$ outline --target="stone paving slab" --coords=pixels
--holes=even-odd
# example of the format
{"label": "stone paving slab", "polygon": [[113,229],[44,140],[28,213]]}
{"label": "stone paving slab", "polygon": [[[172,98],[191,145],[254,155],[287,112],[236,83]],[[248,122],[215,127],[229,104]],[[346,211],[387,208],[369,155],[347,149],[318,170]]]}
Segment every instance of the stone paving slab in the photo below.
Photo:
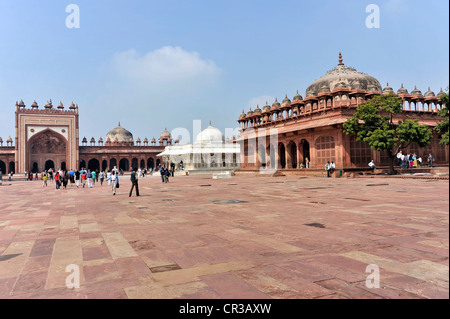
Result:
{"label": "stone paving slab", "polygon": [[[66,190],[56,190],[52,183],[45,189],[39,181],[14,181],[0,188],[0,298],[94,299],[98,298],[119,299],[127,298],[138,299],[313,299],[402,299],[449,298],[449,180],[345,178],[336,179],[290,176],[281,177],[237,175],[229,179],[213,179],[209,176],[176,176],[167,184],[162,184],[158,176],[139,180],[141,196],[127,197],[131,184],[127,177],[121,178],[121,187],[115,197],[109,187],[97,184],[91,189],[78,189],[70,184]],[[376,264],[380,270],[380,288],[366,287],[366,266]],[[70,289],[66,287],[68,265],[78,266],[80,287]]]}

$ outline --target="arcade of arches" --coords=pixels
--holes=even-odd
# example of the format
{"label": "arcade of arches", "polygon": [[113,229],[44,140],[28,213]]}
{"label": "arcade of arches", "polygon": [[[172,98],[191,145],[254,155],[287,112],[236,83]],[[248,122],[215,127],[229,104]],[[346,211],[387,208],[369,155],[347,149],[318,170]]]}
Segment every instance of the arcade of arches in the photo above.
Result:
{"label": "arcade of arches", "polygon": [[[260,140],[243,143],[243,156],[240,168],[250,170],[265,168],[272,169],[299,169],[307,166],[307,161],[310,162],[310,167],[313,168],[323,169],[328,160],[335,162],[338,167],[345,168],[367,167],[368,163],[373,159],[378,165],[382,165],[388,166],[390,160],[386,152],[379,152],[371,149],[367,143],[361,142],[356,140],[356,136],[348,136],[334,132],[321,132],[320,136],[289,138],[285,138],[278,142],[276,147],[267,140],[265,144],[260,142]],[[415,154],[422,157],[425,162],[430,152],[434,155],[436,163],[441,164],[448,163],[449,148],[439,143],[439,139],[435,138],[429,146],[421,148],[417,143],[413,143],[401,152]],[[257,153],[254,151],[259,141]]]}
{"label": "arcade of arches", "polygon": [[123,154],[111,154],[103,156],[97,157],[92,158],[92,157],[80,155],[80,160],[79,169],[85,168],[92,170],[110,170],[115,167],[126,172],[132,170],[133,168],[150,169],[155,169],[161,165],[161,160],[154,157],[156,156],[148,157],[151,155],[145,154],[143,155],[139,154],[139,157],[135,157],[135,155],[129,155],[125,157]]}
{"label": "arcade of arches", "polygon": [[170,134],[166,129],[159,138],[159,146],[155,137],[150,141],[146,138],[141,142],[140,138],[134,141],[132,133],[128,131],[119,124],[116,128],[107,133],[104,144],[101,136],[97,141],[92,137],[89,146],[86,138],[79,139],[79,119],[78,106],[72,103],[66,110],[62,102],[54,109],[51,100],[41,110],[36,101],[28,109],[23,101],[16,103],[15,114],[16,121],[15,125],[17,134],[16,139],[8,138],[5,146],[0,136],[0,169],[4,174],[8,173],[21,174],[27,172],[41,172],[51,168],[55,170],[61,169],[65,170],[86,168],[93,170],[110,170],[116,167],[126,172],[136,168],[157,168],[165,163],[156,156],[163,151],[166,145],[172,145],[172,140]]}

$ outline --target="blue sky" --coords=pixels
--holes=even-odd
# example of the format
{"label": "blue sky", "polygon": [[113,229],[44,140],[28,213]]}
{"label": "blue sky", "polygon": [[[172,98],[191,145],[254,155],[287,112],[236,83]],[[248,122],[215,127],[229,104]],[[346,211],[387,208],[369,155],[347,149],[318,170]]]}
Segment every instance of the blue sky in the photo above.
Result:
{"label": "blue sky", "polygon": [[[51,98],[56,106],[61,100],[67,108],[73,100],[80,107],[80,137],[103,137],[120,122],[138,138],[157,138],[166,127],[170,130],[181,127],[193,131],[193,120],[201,120],[204,128],[210,121],[221,130],[236,127],[240,113],[274,98],[282,99],[286,93],[291,99],[298,90],[304,97],[306,86],[337,65],[339,51],[343,54],[345,64],[377,78],[384,87],[387,81],[396,90],[403,84],[410,92],[416,85],[424,93],[429,87],[436,92],[449,85],[449,2],[440,0],[421,1],[411,0],[341,0],[291,1],[239,0],[215,1],[83,0],[46,0],[40,1],[0,0],[0,135],[5,140],[9,135],[14,136],[14,104],[22,98],[29,107],[35,99],[41,107]],[[80,29],[66,28],[66,6],[73,3],[80,7]],[[380,29],[366,28],[366,7],[371,3],[380,7]]]}

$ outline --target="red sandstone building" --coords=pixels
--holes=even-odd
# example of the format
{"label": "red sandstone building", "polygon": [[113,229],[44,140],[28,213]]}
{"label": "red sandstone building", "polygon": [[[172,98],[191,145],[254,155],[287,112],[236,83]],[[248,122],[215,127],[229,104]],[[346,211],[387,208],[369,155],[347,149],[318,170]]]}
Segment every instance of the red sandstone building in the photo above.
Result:
{"label": "red sandstone building", "polygon": [[[324,76],[315,81],[307,88],[305,99],[297,92],[292,101],[287,96],[280,104],[276,99],[272,106],[266,104],[261,110],[258,105],[254,111],[243,112],[238,120],[240,131],[238,141],[241,145],[241,169],[249,171],[265,168],[296,170],[306,166],[306,157],[310,162],[310,168],[323,169],[327,161],[334,161],[337,168],[366,168],[372,158],[377,165],[389,165],[387,154],[374,151],[365,143],[356,141],[356,137],[343,134],[343,123],[352,116],[359,105],[376,95],[394,93],[388,83],[384,90],[376,79],[353,68],[345,66],[340,53],[338,65]],[[443,93],[442,88],[437,97],[430,89],[423,95],[416,87],[410,94],[402,85],[396,94],[403,100],[404,112],[395,118],[395,121],[406,119],[418,119],[420,124],[426,124],[432,129],[443,119],[436,113],[443,106],[439,97]],[[449,148],[439,144],[439,136],[435,133],[430,146],[421,149],[415,142],[402,152],[415,153],[426,159],[429,153],[433,154],[437,164],[449,164]]]}
{"label": "red sandstone building", "polygon": [[15,141],[10,136],[6,141],[6,147],[0,136],[0,169],[3,173],[12,172],[16,174],[27,171],[38,172],[49,169],[76,169],[87,168],[93,170],[110,170],[115,167],[128,171],[134,168],[155,168],[162,164],[160,159],[156,155],[162,152],[166,146],[172,144],[170,133],[166,130],[162,133],[158,142],[153,138],[150,142],[146,137],[142,142],[139,138],[134,142],[132,133],[119,125],[108,133],[104,142],[101,137],[97,142],[93,137],[89,141],[85,138],[79,140],[79,120],[78,105],[73,104],[66,110],[61,102],[56,109],[49,100],[43,109],[39,109],[38,103],[34,101],[30,108],[26,108],[24,101],[16,103],[15,118]]}

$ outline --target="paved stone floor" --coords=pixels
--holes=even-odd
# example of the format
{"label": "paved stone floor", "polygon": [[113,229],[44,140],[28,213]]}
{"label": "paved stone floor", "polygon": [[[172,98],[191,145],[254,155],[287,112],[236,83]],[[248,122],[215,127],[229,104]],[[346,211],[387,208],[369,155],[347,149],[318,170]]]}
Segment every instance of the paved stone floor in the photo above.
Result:
{"label": "paved stone floor", "polygon": [[[327,298],[449,298],[449,182],[440,180],[377,179],[371,178],[340,179],[287,177],[235,176],[231,179],[213,180],[205,176],[177,177],[163,185],[156,176],[140,180],[141,197],[128,197],[130,182],[124,176],[117,196],[113,196],[109,187],[97,184],[91,189],[77,189],[69,185],[67,190],[55,190],[53,183],[47,188],[41,187],[41,182],[6,182],[0,188],[0,298],[150,298],[167,299],[182,298],[281,299]],[[380,272],[380,288],[367,288],[368,264],[378,265]],[[66,272],[68,265],[76,265],[80,271],[80,288],[68,289],[65,280],[76,273]]]}

